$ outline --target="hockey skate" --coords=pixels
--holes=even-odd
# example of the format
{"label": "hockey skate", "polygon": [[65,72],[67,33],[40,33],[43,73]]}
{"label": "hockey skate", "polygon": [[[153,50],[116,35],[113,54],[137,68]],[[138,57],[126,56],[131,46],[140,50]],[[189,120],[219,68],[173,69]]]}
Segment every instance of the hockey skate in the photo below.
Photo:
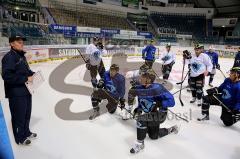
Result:
{"label": "hockey skate", "polygon": [[132,117],[130,113],[132,109],[132,106],[126,106],[125,109],[122,110],[122,120],[127,120],[132,118],[130,117]]}
{"label": "hockey skate", "polygon": [[191,103],[195,103],[196,101],[196,97],[193,97],[191,101],[189,102]]}
{"label": "hockey skate", "polygon": [[168,133],[171,134],[173,133],[176,134],[179,132],[179,126],[177,125],[175,125],[169,128],[168,129]]}
{"label": "hockey skate", "polygon": [[200,117],[196,119],[199,121],[205,121],[209,120],[209,115],[205,114],[204,114]]}
{"label": "hockey skate", "polygon": [[139,152],[144,149],[144,142],[142,142],[136,141],[133,147],[132,149],[131,147],[130,153],[134,154]]}
{"label": "hockey skate", "polygon": [[97,117],[101,115],[100,114],[99,110],[94,110],[93,114],[89,117],[89,120],[93,120]]}
{"label": "hockey skate", "polygon": [[198,99],[197,102],[197,106],[200,106],[198,107],[202,106],[202,99]]}

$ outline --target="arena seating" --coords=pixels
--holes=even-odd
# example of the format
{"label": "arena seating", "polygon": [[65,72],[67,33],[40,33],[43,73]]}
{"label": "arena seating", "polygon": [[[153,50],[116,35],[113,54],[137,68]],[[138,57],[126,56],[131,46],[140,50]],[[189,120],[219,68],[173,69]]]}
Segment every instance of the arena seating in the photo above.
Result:
{"label": "arena seating", "polygon": [[57,3],[48,8],[50,12],[51,13],[58,24],[83,26],[94,27],[105,28],[124,29],[129,30],[133,30],[133,28],[128,24],[126,16],[122,15],[118,13],[111,12],[109,11],[107,12],[103,10],[97,9],[93,7],[85,7],[80,5],[76,7],[76,6],[66,3],[54,2]]}
{"label": "arena seating", "polygon": [[44,31],[43,29],[36,24],[27,23],[21,22],[7,22],[7,21],[3,23],[3,28],[4,32],[9,34],[12,35],[22,35],[26,37],[43,37],[45,32]]}
{"label": "arena seating", "polygon": [[199,15],[189,15],[171,14],[165,14],[157,13],[153,13],[152,12],[151,17],[157,25],[158,27],[175,28],[177,32],[177,34],[186,34],[196,36],[205,36],[206,34],[206,20],[205,16]]}

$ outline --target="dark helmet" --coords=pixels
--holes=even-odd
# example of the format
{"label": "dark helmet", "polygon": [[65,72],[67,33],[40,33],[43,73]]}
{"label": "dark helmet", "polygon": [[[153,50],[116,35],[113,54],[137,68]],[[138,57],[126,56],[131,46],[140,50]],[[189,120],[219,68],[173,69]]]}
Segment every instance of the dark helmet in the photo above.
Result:
{"label": "dark helmet", "polygon": [[140,75],[145,73],[150,69],[148,65],[144,64],[140,67],[139,75],[140,73]]}
{"label": "dark helmet", "polygon": [[101,50],[102,49],[104,48],[104,44],[103,46],[102,42],[98,42],[97,44],[97,48],[98,46]]}
{"label": "dark helmet", "polygon": [[99,37],[93,37],[93,41],[96,42],[98,42],[100,40]]}

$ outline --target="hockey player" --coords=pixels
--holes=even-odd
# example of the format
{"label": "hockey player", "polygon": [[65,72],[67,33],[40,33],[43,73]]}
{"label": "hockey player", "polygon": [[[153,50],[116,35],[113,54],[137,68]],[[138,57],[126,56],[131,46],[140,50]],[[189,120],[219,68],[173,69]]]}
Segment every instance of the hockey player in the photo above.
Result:
{"label": "hockey player", "polygon": [[190,58],[190,86],[192,93],[192,101],[191,99],[190,103],[195,103],[197,98],[197,102],[198,106],[201,106],[202,100],[203,91],[205,75],[206,77],[210,71],[211,73],[212,69],[212,63],[209,57],[204,52],[203,54],[202,49],[204,47],[198,44],[196,45],[195,46],[195,56],[192,56],[191,60]]}
{"label": "hockey player", "polygon": [[151,69],[155,60],[156,47],[154,45],[154,40],[151,40],[149,45],[145,46],[147,47],[143,49],[142,53],[142,57],[145,61],[145,65],[146,65]]}
{"label": "hockey player", "polygon": [[125,96],[125,79],[123,75],[119,74],[119,66],[115,64],[114,64],[110,66],[110,71],[106,71],[104,74],[103,78],[101,79],[97,85],[97,89],[95,89],[91,96],[91,99],[94,112],[93,113],[89,118],[91,120],[95,119],[96,117],[100,115],[100,111],[99,104],[103,98],[108,100],[108,104],[106,106],[108,110],[109,113],[112,114],[116,111],[119,101],[122,108],[123,107],[125,106],[124,94]]}
{"label": "hockey player", "polygon": [[238,53],[236,54],[233,67],[240,67],[240,46],[238,49]]}
{"label": "hockey player", "polygon": [[222,107],[221,119],[226,126],[231,126],[238,121],[239,121],[240,117],[240,67],[235,67],[231,69],[230,73],[230,77],[226,79],[225,80],[219,87],[217,87],[207,90],[208,95],[203,97],[202,112],[202,117],[198,119],[200,121],[205,120],[209,120],[209,111],[210,105],[218,105]]}
{"label": "hockey player", "polygon": [[90,44],[86,49],[86,56],[85,58],[86,62],[86,66],[89,71],[90,71],[91,81],[93,87],[96,88],[98,82],[96,77],[98,72],[100,76],[102,79],[105,71],[105,68],[102,60],[101,55],[103,47],[102,43],[99,40],[99,38],[95,37],[93,39],[93,44]]}
{"label": "hockey player", "polygon": [[208,49],[210,50],[205,52],[210,58],[212,62],[213,68],[211,72],[209,72],[209,77],[210,75],[209,82],[209,86],[212,87],[213,87],[212,83],[214,78],[214,76],[216,73],[216,69],[220,69],[220,66],[218,62],[218,54],[215,52],[214,51],[212,47],[211,47]]}
{"label": "hockey player", "polygon": [[168,80],[170,74],[173,66],[175,63],[175,58],[176,60],[175,53],[171,51],[171,45],[169,42],[166,46],[166,52],[162,53],[161,56],[161,60],[163,61],[162,68],[163,78],[166,83],[166,80]]}
{"label": "hockey player", "polygon": [[175,104],[174,98],[170,92],[164,88],[161,84],[153,83],[155,79],[155,75],[150,70],[140,76],[140,85],[133,87],[129,90],[128,97],[128,105],[131,106],[133,105],[135,97],[138,97],[138,105],[136,109],[135,107],[134,114],[134,118],[136,115],[137,125],[137,140],[133,147],[130,151],[130,153],[137,153],[144,148],[144,140],[146,137],[147,132],[149,137],[154,140],[165,136],[172,133],[178,133],[178,126],[174,126],[170,128],[160,128],[160,124],[166,120],[168,107],[173,107]]}
{"label": "hockey player", "polygon": [[[134,89],[135,87],[140,85],[140,81],[141,75],[145,73],[149,70],[150,70],[148,66],[146,65],[142,65],[140,68],[140,70],[131,71],[126,74],[126,78],[129,79],[130,79],[131,89]],[[132,106],[130,105],[125,106],[124,104],[125,108],[125,109],[122,110],[122,118],[123,120],[127,120],[131,118],[131,114],[129,112],[133,111],[132,110]]]}

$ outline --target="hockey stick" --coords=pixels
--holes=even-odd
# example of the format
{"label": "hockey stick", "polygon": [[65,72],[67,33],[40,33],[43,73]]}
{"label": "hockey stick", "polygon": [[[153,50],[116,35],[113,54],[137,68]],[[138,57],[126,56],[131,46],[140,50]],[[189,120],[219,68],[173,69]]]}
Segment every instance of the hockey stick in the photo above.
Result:
{"label": "hockey stick", "polygon": [[[171,94],[174,95],[176,94],[181,91],[179,90]],[[189,87],[187,86],[184,87],[180,90],[183,90]]]}
{"label": "hockey stick", "polygon": [[227,78],[221,69],[218,69],[224,77],[226,79]]}
{"label": "hockey stick", "polygon": [[115,98],[110,95],[109,94],[106,90],[102,88],[103,91],[112,99],[117,103],[117,107],[118,107],[125,110],[133,117],[135,117],[133,116],[135,115],[130,112],[129,111],[129,110],[124,107],[125,108],[123,108],[118,105],[119,103],[119,101],[115,99]]}
{"label": "hockey stick", "polygon": [[[188,120],[178,115],[169,109],[166,109],[177,117],[187,122],[190,122]],[[111,98],[118,104],[120,102],[118,101],[110,95],[109,94],[105,89],[101,89]],[[124,107],[123,109],[127,111],[132,117],[132,119],[136,120],[138,122],[134,117],[135,117],[133,113],[132,113]],[[118,107],[122,109],[120,106],[116,106]]]}
{"label": "hockey stick", "polygon": [[233,114],[232,111],[233,110],[231,110],[222,102],[213,94],[213,96],[220,104],[222,106],[226,109],[227,109],[228,112]]}
{"label": "hockey stick", "polygon": [[[182,88],[183,82],[182,82],[180,86],[179,100],[181,104],[181,106],[184,106],[183,102],[181,98]],[[182,74],[181,81],[183,81],[183,79],[185,67],[185,58],[184,60]],[[187,76],[186,75],[186,77],[187,77]]]}
{"label": "hockey stick", "polygon": [[177,117],[183,120],[184,122],[185,120],[188,124],[190,122],[186,119],[178,115],[169,109],[167,110]]}
{"label": "hockey stick", "polygon": [[86,59],[85,59],[80,50],[81,49],[76,49],[79,51],[80,55],[85,63],[87,63]]}
{"label": "hockey stick", "polygon": [[185,76],[183,80],[179,82],[175,83],[178,85],[183,83],[186,79],[189,73],[189,71],[188,71]]}

